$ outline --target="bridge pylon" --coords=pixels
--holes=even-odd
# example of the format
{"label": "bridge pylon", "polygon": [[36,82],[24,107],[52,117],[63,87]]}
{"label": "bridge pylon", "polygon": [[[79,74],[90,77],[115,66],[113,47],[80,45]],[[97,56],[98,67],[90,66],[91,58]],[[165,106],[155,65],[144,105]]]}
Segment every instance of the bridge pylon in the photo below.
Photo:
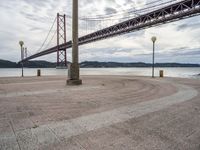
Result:
{"label": "bridge pylon", "polygon": [[64,15],[59,15],[61,14],[57,13],[57,68],[59,69],[66,68],[67,66],[67,56],[66,47],[65,49],[61,49],[60,45],[62,44],[66,44],[66,17],[65,13]]}

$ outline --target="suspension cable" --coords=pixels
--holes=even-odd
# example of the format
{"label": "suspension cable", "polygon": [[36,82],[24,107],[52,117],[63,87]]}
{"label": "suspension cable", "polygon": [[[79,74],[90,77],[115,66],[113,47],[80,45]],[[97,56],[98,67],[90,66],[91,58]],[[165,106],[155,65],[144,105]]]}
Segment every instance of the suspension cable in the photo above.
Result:
{"label": "suspension cable", "polygon": [[[143,12],[143,13],[148,11],[144,11],[147,10],[151,8],[153,8],[164,5],[170,3],[175,2],[180,0],[172,0],[164,1],[163,3],[163,0],[156,0],[145,4],[147,7],[140,9],[136,10],[134,7],[134,9],[124,10],[119,11],[116,13],[110,13],[103,15],[97,15],[89,17],[87,16],[79,17],[79,20],[90,21],[101,20],[105,19],[105,21],[108,17],[108,19],[114,17],[121,15],[134,13],[134,15],[138,15],[136,16],[140,15],[139,13]],[[120,17],[122,18],[114,18],[114,20],[121,19],[125,18],[123,17],[124,18]],[[68,18],[72,18],[72,16],[71,15],[67,15]],[[155,3],[157,3],[160,2],[162,3],[157,4]],[[156,4],[157,5],[153,5],[152,7],[152,4]]]}
{"label": "suspension cable", "polygon": [[[170,1],[160,3],[156,5],[150,6],[137,10],[134,9],[133,11],[132,9],[120,14],[121,13],[113,13],[113,15],[107,15],[109,14],[103,15],[98,15],[94,17],[88,17],[87,16],[87,20],[85,19],[86,17],[82,18],[82,17],[79,18],[80,20],[93,21],[104,20],[109,19],[118,15],[128,14],[132,14],[131,13],[138,16],[141,13],[147,12],[148,9],[152,9],[156,7],[164,5],[170,3],[174,2],[174,0],[170,0]],[[112,18],[115,20],[126,18],[128,17],[122,17],[124,18],[120,17],[122,18]],[[71,16],[67,16],[70,17],[71,19]],[[156,2],[158,2],[157,0]]]}
{"label": "suspension cable", "polygon": [[56,30],[55,30],[53,35],[50,40],[47,44],[44,49],[45,50],[48,48],[55,36],[57,32]]}
{"label": "suspension cable", "polygon": [[48,39],[49,36],[55,24],[57,17],[55,17],[54,21],[45,39],[41,46],[37,51],[37,53],[40,52]]}

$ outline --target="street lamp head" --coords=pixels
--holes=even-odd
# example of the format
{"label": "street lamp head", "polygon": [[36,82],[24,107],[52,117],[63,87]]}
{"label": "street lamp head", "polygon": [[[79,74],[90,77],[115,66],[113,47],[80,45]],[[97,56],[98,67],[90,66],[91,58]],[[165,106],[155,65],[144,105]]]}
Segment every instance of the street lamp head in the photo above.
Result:
{"label": "street lamp head", "polygon": [[157,39],[156,36],[154,36],[151,38],[152,42],[156,42]]}
{"label": "street lamp head", "polygon": [[24,44],[24,42],[23,41],[19,41],[19,45],[22,47]]}

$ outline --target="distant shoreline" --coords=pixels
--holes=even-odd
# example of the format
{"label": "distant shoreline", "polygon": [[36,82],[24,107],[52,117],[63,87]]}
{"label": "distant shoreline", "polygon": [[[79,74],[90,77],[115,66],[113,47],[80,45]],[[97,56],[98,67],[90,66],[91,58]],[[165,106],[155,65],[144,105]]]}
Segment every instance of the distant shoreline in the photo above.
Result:
{"label": "distant shoreline", "polygon": [[[81,63],[80,62],[80,67],[83,68],[141,68],[152,67],[152,65],[151,63],[137,62],[126,63],[114,62],[106,62],[90,61],[86,61]],[[56,68],[56,63],[54,62],[43,61],[37,60],[39,61],[29,61],[25,63],[24,62],[24,67],[29,68]],[[169,67],[189,67],[187,68],[194,67],[200,67],[200,64],[179,63],[178,63],[157,63],[156,62],[155,67],[159,68],[160,67],[164,68]],[[0,59],[0,68],[20,68],[21,66],[21,64],[14,62],[9,61]]]}

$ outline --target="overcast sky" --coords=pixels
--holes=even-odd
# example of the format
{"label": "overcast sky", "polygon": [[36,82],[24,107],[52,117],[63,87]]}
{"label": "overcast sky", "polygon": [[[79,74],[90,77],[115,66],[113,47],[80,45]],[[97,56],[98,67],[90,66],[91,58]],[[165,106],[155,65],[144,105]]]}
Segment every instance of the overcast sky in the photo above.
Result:
{"label": "overcast sky", "polygon": [[[200,63],[200,16],[159,26],[113,38],[97,42],[80,47],[80,61],[107,61],[130,62],[151,62],[152,44],[151,37],[155,35],[158,39],[156,45],[156,62],[170,62],[193,63]],[[4,59],[14,61],[18,61],[20,57],[20,53],[19,40],[23,40],[28,48],[30,54],[34,54],[40,47],[55,17],[57,12],[71,16],[72,0],[0,0],[0,59]],[[88,17],[98,15],[103,15],[109,13],[118,13],[132,8],[139,9],[145,6],[145,4],[156,0],[79,0],[79,12],[81,17],[85,16]],[[71,37],[71,20],[67,18],[67,37],[69,41]],[[86,32],[86,25],[80,21],[80,34],[86,34],[89,30],[88,24]],[[47,56],[39,58],[38,59],[43,59],[51,61],[56,61],[55,53]],[[71,60],[71,50],[68,50],[68,60]],[[105,24],[101,22],[98,26]],[[53,46],[55,43],[51,42]],[[117,22],[120,20],[114,20]]]}

